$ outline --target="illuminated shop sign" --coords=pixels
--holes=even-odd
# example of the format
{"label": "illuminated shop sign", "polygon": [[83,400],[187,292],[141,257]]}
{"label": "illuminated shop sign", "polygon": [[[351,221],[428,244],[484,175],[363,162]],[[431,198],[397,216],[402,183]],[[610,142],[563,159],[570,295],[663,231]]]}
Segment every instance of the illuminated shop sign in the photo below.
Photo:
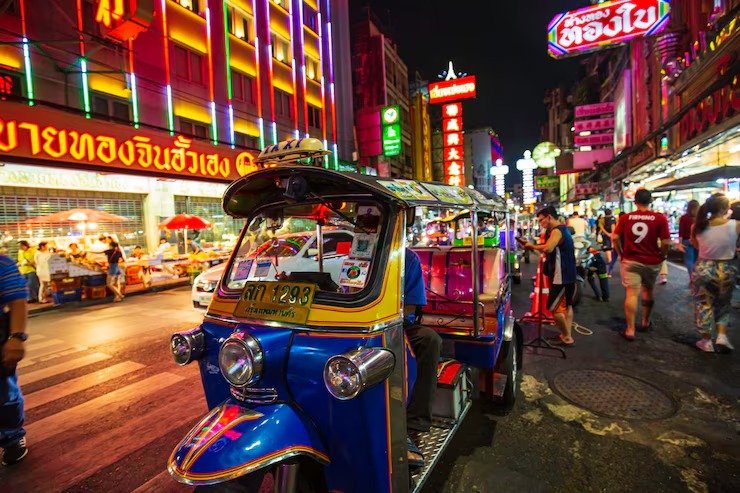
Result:
{"label": "illuminated shop sign", "polygon": [[680,121],[680,138],[682,144],[690,140],[708,129],[740,112],[740,95],[738,91],[738,76],[735,76],[730,84],[719,89],[692,108],[686,113]]}
{"label": "illuminated shop sign", "polygon": [[430,100],[428,101],[432,104],[459,100],[476,97],[476,78],[473,74],[469,76],[431,83],[428,87]]}
{"label": "illuminated shop sign", "polygon": [[104,123],[59,111],[39,107],[29,110],[28,106],[18,103],[4,102],[0,116],[0,158],[16,158],[20,161],[40,164],[61,163],[70,164],[79,169],[111,170],[173,177],[219,181],[232,181],[257,169],[253,153],[235,151],[226,146],[216,146],[182,136],[171,137],[165,133],[149,132],[145,133],[128,126],[111,123]]}
{"label": "illuminated shop sign", "polygon": [[626,42],[637,37],[650,36],[658,33],[664,29],[669,20],[670,4],[669,0],[615,0],[556,15],[548,25],[548,52],[552,57],[557,58],[593,51]]}
{"label": "illuminated shop sign", "polygon": [[400,155],[402,150],[400,112],[400,107],[399,105],[385,107],[381,110],[382,138],[383,155],[390,157]]}
{"label": "illuminated shop sign", "polygon": [[153,0],[96,0],[95,21],[100,24],[103,35],[121,42],[135,38],[138,34],[148,29],[153,17]]}
{"label": "illuminated shop sign", "polygon": [[462,103],[447,103],[442,106],[443,124],[443,154],[445,182],[451,185],[464,186],[464,143],[462,129]]}

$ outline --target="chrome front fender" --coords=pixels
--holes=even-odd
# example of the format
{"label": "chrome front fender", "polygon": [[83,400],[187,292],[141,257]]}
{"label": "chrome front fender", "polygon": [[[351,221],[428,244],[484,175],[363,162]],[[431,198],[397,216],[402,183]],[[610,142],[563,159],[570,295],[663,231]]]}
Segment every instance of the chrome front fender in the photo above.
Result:
{"label": "chrome front fender", "polygon": [[173,478],[182,483],[193,485],[205,485],[223,482],[245,475],[295,456],[307,456],[322,464],[329,464],[329,457],[312,424],[288,404],[275,404],[249,409],[230,399],[209,412],[188,434],[178,445],[169,457],[168,469]]}

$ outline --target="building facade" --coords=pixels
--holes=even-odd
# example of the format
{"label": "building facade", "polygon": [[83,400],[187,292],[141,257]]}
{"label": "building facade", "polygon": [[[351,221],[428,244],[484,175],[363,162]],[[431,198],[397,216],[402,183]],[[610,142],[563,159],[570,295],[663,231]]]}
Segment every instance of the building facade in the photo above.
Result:
{"label": "building facade", "polygon": [[[384,34],[380,21],[366,8],[352,24],[352,59],[355,123],[361,169],[365,168],[369,173],[376,173],[381,176],[400,177],[413,177],[411,137],[411,123],[409,107],[409,88],[407,67],[401,58],[394,41]],[[401,154],[392,156],[384,156],[381,138],[381,112],[384,106],[400,106],[401,122]]]}
{"label": "building facade", "polygon": [[490,170],[494,163],[492,159],[492,137],[496,135],[491,127],[482,128],[469,130],[464,132],[465,157],[465,182],[473,185],[475,189],[491,193],[494,193],[494,181],[492,176]]}
{"label": "building facade", "polygon": [[418,180],[431,181],[433,178],[432,161],[432,142],[431,127],[428,102],[427,97],[423,91],[419,90],[411,95],[410,115],[412,127],[412,148],[413,178]]}
{"label": "building facade", "polygon": [[0,68],[0,117],[3,121],[0,148],[0,227],[16,236],[44,237],[66,233],[45,228],[25,229],[24,220],[67,208],[90,206],[123,215],[129,220],[119,225],[98,225],[101,232],[120,232],[121,243],[153,246],[158,242],[158,221],[177,212],[201,213],[214,220],[211,240],[238,233],[238,227],[223,215],[220,203],[225,184],[255,169],[252,161],[263,146],[284,140],[309,136],[320,139],[335,154],[324,161],[327,167],[337,166],[338,92],[333,63],[334,53],[332,5],[339,3],[320,0],[10,0],[0,20]]}

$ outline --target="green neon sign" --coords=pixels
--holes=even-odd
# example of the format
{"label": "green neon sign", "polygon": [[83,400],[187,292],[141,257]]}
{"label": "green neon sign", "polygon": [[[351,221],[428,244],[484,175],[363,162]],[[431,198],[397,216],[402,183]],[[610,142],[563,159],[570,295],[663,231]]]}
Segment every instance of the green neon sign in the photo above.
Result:
{"label": "green neon sign", "polygon": [[402,150],[400,114],[400,106],[395,105],[382,108],[381,113],[383,155],[390,157],[400,155]]}

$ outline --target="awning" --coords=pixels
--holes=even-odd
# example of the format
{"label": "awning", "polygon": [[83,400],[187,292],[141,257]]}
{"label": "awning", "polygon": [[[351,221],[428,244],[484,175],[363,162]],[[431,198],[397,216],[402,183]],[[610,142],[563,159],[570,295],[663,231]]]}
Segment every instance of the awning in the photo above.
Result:
{"label": "awning", "polygon": [[723,166],[711,170],[675,180],[653,190],[656,192],[660,192],[680,190],[684,190],[702,187],[715,187],[719,188],[717,180],[740,179],[740,166]]}

